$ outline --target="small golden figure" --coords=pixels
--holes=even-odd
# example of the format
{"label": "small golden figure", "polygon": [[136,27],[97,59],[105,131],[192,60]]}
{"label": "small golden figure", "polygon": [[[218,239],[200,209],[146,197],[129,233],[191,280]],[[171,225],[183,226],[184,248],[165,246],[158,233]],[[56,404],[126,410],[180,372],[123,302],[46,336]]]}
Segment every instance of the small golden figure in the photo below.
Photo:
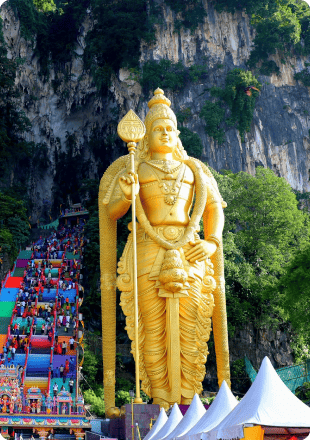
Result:
{"label": "small golden figure", "polygon": [[[230,377],[222,243],[222,232],[224,221],[223,209],[226,205],[220,194],[215,180],[206,165],[196,159],[188,157],[181,143],[175,115],[170,108],[171,103],[162,90],[158,88],[149,103],[149,111],[145,119],[146,134],[139,143],[135,157],[134,172],[129,166],[129,155],[121,157],[108,168],[101,181],[99,196],[100,244],[103,335],[104,380],[106,408],[114,407],[115,357],[115,285],[121,292],[121,305],[126,318],[126,329],[132,342],[132,352],[135,353],[134,340],[134,313],[132,239],[131,232],[118,266],[118,276],[116,281],[116,221],[126,213],[131,205],[133,183],[136,192],[138,316],[139,366],[142,389],[157,403],[166,408],[175,403],[189,404],[195,393],[201,394],[208,351],[207,343],[210,335],[212,314],[219,386],[224,379],[230,386]],[[204,225],[204,241],[199,236],[201,218]]]}

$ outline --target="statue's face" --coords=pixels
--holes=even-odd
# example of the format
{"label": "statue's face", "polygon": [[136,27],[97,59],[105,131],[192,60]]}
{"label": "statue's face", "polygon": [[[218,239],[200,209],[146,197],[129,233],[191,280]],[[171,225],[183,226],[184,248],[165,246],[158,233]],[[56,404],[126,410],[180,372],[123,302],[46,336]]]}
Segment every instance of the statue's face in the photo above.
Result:
{"label": "statue's face", "polygon": [[168,153],[173,152],[177,145],[178,134],[176,130],[172,121],[168,119],[159,119],[154,121],[151,127],[150,133],[148,138],[149,146],[149,150],[152,152],[164,153]]}

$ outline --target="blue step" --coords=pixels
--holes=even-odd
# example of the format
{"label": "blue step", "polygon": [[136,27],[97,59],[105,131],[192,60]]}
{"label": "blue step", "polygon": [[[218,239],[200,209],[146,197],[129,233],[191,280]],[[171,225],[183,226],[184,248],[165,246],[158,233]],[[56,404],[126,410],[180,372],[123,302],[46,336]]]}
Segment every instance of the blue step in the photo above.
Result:
{"label": "blue step", "polygon": [[56,293],[57,293],[57,289],[50,289],[50,291],[49,293],[47,289],[44,289],[42,297],[43,301],[47,301],[46,302],[51,300],[55,301]]}
{"label": "blue step", "polygon": [[0,301],[13,301],[15,302],[16,300],[19,289],[20,288],[2,288],[1,291],[0,297]]}
{"label": "blue step", "polygon": [[68,298],[70,303],[74,302],[75,304],[76,292],[76,288],[64,291],[60,289],[59,290],[59,294],[62,294],[66,300],[67,296]]}
{"label": "blue step", "polygon": [[50,355],[44,354],[30,354],[28,358],[27,367],[27,376],[35,376],[36,373],[40,375],[48,373],[48,371],[50,364]]}

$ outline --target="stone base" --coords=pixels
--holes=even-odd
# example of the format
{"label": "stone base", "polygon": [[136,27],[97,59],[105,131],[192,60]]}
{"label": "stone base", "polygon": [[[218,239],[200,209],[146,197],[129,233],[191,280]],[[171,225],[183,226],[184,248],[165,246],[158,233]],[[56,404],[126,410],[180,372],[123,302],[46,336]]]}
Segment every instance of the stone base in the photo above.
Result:
{"label": "stone base", "polygon": [[133,404],[134,420],[134,439],[132,439],[132,408],[131,404],[126,404],[125,425],[125,440],[139,440],[139,439],[136,427],[136,423],[138,423],[141,439],[143,439],[150,430],[150,425],[151,419],[157,419],[160,412],[160,406],[152,404]]}

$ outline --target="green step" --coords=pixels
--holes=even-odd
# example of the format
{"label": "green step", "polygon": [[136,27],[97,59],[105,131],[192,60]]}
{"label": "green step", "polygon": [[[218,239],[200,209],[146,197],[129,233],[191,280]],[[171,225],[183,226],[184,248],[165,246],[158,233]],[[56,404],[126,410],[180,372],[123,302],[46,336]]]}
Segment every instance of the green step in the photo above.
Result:
{"label": "green step", "polygon": [[0,320],[0,334],[7,334],[9,323],[10,325],[11,317],[1,317]]}
{"label": "green step", "polygon": [[[58,394],[60,391],[62,386],[64,385],[65,389],[65,390],[69,392],[69,382],[71,378],[72,377],[67,377],[65,383],[63,383],[63,379],[61,378],[55,378],[51,379],[50,392],[51,396],[53,396],[53,387],[54,383],[57,383],[58,385]],[[75,396],[76,382],[74,377],[74,383],[72,396]]]}
{"label": "green step", "polygon": [[32,251],[30,251],[22,250],[24,251],[20,251],[20,252],[17,259],[22,259],[26,260],[27,259],[31,259],[32,253]]}
{"label": "green step", "polygon": [[13,275],[13,277],[23,277],[25,268],[15,268]]}
{"label": "green step", "polygon": [[13,309],[14,309],[15,302],[8,302],[2,301],[0,307],[0,316],[1,318],[6,317],[11,317]]}
{"label": "green step", "polygon": [[73,253],[67,251],[65,255],[65,258],[68,260],[76,260],[80,259],[80,255],[79,253],[74,255]]}

